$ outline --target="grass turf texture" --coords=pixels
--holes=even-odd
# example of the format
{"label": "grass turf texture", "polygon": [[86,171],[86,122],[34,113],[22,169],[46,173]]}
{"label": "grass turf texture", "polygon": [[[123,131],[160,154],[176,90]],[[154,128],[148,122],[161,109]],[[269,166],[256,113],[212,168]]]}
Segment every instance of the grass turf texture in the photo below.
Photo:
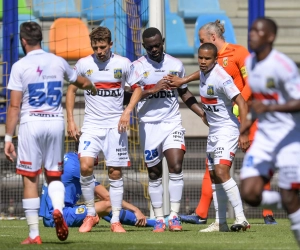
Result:
{"label": "grass turf texture", "polygon": [[[202,249],[294,249],[298,249],[293,235],[290,229],[290,222],[286,219],[277,219],[278,225],[265,225],[262,219],[250,219],[251,229],[245,232],[211,233],[198,233],[199,229],[205,229],[208,225],[199,225],[183,224],[183,232],[175,232],[153,233],[151,228],[140,228],[125,226],[127,233],[120,234],[110,232],[110,225],[101,219],[99,225],[93,228],[92,232],[83,234],[79,233],[77,228],[70,228],[68,240],[61,242],[57,239],[55,232],[55,228],[45,228],[40,220],[40,233],[43,243],[42,245],[20,245],[20,242],[28,236],[28,229],[26,221],[21,221],[17,220],[11,221],[0,220],[0,249],[5,250],[24,249],[73,250],[93,249],[110,250],[175,250],[184,249],[182,250]],[[228,220],[229,227],[234,220]],[[207,222],[211,223],[213,220],[211,219]]]}

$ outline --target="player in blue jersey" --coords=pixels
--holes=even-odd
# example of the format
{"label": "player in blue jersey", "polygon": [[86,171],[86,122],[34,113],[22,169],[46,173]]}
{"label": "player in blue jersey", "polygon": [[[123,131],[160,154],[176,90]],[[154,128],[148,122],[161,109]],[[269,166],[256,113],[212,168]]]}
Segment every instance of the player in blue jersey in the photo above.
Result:
{"label": "player in blue jersey", "polygon": [[[65,206],[63,209],[63,215],[66,222],[69,227],[80,227],[87,214],[87,210],[85,205],[78,205],[77,203],[81,195],[80,174],[80,164],[77,152],[70,152],[64,155],[64,172],[61,179],[65,187]],[[155,220],[147,219],[139,209],[123,200],[122,204],[123,208],[120,213],[120,221],[122,224],[136,226],[146,226],[153,227],[155,223]],[[101,217],[108,222],[110,222],[112,215],[109,193],[104,186],[95,181],[95,196],[101,200],[95,203],[96,213]],[[56,226],[52,217],[53,208],[50,197],[48,195],[48,189],[47,184],[44,184],[42,192],[39,216],[43,217],[43,222],[46,227],[53,227]],[[99,218],[97,215],[94,220],[94,226],[99,222]]]}

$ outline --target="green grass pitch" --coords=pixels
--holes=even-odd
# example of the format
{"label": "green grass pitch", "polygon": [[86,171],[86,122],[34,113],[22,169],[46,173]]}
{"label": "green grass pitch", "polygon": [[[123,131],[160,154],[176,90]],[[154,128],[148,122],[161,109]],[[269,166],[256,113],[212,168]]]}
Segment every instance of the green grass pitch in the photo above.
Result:
{"label": "green grass pitch", "polygon": [[[153,233],[151,228],[140,228],[125,226],[127,233],[119,234],[110,232],[110,228],[108,223],[102,220],[90,233],[80,234],[77,228],[70,228],[68,239],[64,242],[60,242],[56,237],[55,228],[45,228],[40,220],[40,233],[43,243],[42,245],[20,245],[20,242],[26,238],[28,234],[27,222],[18,220],[10,221],[0,220],[0,250],[26,249],[65,250],[63,249],[74,250],[88,250],[92,249],[109,250],[177,250],[210,249],[237,249],[241,250],[250,249],[298,249],[296,242],[290,228],[290,222],[286,219],[277,219],[278,225],[264,225],[262,219],[250,219],[251,228],[245,232],[211,233],[198,233],[199,229],[205,228],[209,225],[199,225],[183,224],[183,232],[175,232]],[[233,221],[234,220],[228,220],[229,227]],[[210,218],[209,223],[214,222]]]}

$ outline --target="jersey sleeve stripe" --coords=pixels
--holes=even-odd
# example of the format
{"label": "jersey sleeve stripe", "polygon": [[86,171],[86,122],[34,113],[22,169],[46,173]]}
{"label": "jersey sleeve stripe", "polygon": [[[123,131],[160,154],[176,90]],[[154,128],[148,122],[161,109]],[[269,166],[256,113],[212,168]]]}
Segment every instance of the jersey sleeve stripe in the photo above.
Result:
{"label": "jersey sleeve stripe", "polygon": [[278,94],[276,93],[271,94],[257,93],[253,93],[253,95],[254,99],[259,100],[274,100],[278,101]]}
{"label": "jersey sleeve stripe", "polygon": [[201,97],[201,102],[204,104],[217,104],[217,98],[206,98],[202,96]]}
{"label": "jersey sleeve stripe", "polygon": [[112,89],[121,88],[121,82],[96,82],[95,85],[96,88],[99,89]]}
{"label": "jersey sleeve stripe", "polygon": [[156,84],[147,84],[149,85],[145,85],[144,88],[145,90],[150,89],[154,87],[155,87]]}
{"label": "jersey sleeve stripe", "polygon": [[131,86],[132,91],[133,90],[139,87],[139,85],[137,84],[135,84]]}

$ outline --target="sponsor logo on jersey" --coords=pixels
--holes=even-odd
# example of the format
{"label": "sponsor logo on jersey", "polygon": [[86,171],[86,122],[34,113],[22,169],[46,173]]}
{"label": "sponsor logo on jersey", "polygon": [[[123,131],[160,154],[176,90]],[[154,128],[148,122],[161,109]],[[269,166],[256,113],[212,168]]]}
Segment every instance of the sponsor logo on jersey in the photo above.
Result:
{"label": "sponsor logo on jersey", "polygon": [[208,85],[207,88],[207,95],[214,95],[214,89],[213,85]]}
{"label": "sponsor logo on jersey", "polygon": [[202,106],[205,111],[215,112],[219,112],[219,109],[217,109],[217,105],[209,105],[203,104]]}
{"label": "sponsor logo on jersey", "polygon": [[[120,89],[110,90],[97,89],[97,94],[98,96],[107,97],[117,97],[121,96],[121,94]],[[91,91],[89,90],[87,90],[87,95],[91,95]]]}
{"label": "sponsor logo on jersey", "polygon": [[228,57],[224,57],[226,58],[223,58],[223,67],[226,67],[228,64]]}
{"label": "sponsor logo on jersey", "polygon": [[245,66],[243,66],[240,70],[241,73],[243,77],[244,78],[248,76],[247,71]]}
{"label": "sponsor logo on jersey", "polygon": [[266,87],[269,88],[275,88],[275,83],[274,78],[270,77],[268,79],[267,77],[266,83]]}
{"label": "sponsor logo on jersey", "polygon": [[143,77],[146,78],[149,76],[150,72],[148,71],[146,71],[143,73]]}
{"label": "sponsor logo on jersey", "polygon": [[173,89],[172,91],[160,91],[153,95],[149,95],[148,99],[157,98],[170,98],[175,97],[175,93]]}
{"label": "sponsor logo on jersey", "polygon": [[41,75],[43,71],[44,70],[40,69],[39,65],[36,71],[38,74],[39,72],[39,76],[41,76]]}
{"label": "sponsor logo on jersey", "polygon": [[85,211],[85,207],[83,206],[81,206],[77,208],[75,212],[75,214],[83,214]]}
{"label": "sponsor logo on jersey", "polygon": [[171,70],[170,69],[169,74],[177,76],[179,75],[179,72],[177,71]]}
{"label": "sponsor logo on jersey", "polygon": [[156,70],[154,71],[156,72],[165,72],[165,70],[158,69]]}
{"label": "sponsor logo on jersey", "polygon": [[94,71],[90,69],[86,71],[86,76],[90,77],[93,72]]}
{"label": "sponsor logo on jersey", "polygon": [[18,165],[18,168],[20,168],[28,170],[32,169],[32,163],[31,162],[21,161],[20,162]]}
{"label": "sponsor logo on jersey", "polygon": [[121,68],[118,68],[114,69],[114,78],[119,79],[123,78],[122,77],[122,69]]}

